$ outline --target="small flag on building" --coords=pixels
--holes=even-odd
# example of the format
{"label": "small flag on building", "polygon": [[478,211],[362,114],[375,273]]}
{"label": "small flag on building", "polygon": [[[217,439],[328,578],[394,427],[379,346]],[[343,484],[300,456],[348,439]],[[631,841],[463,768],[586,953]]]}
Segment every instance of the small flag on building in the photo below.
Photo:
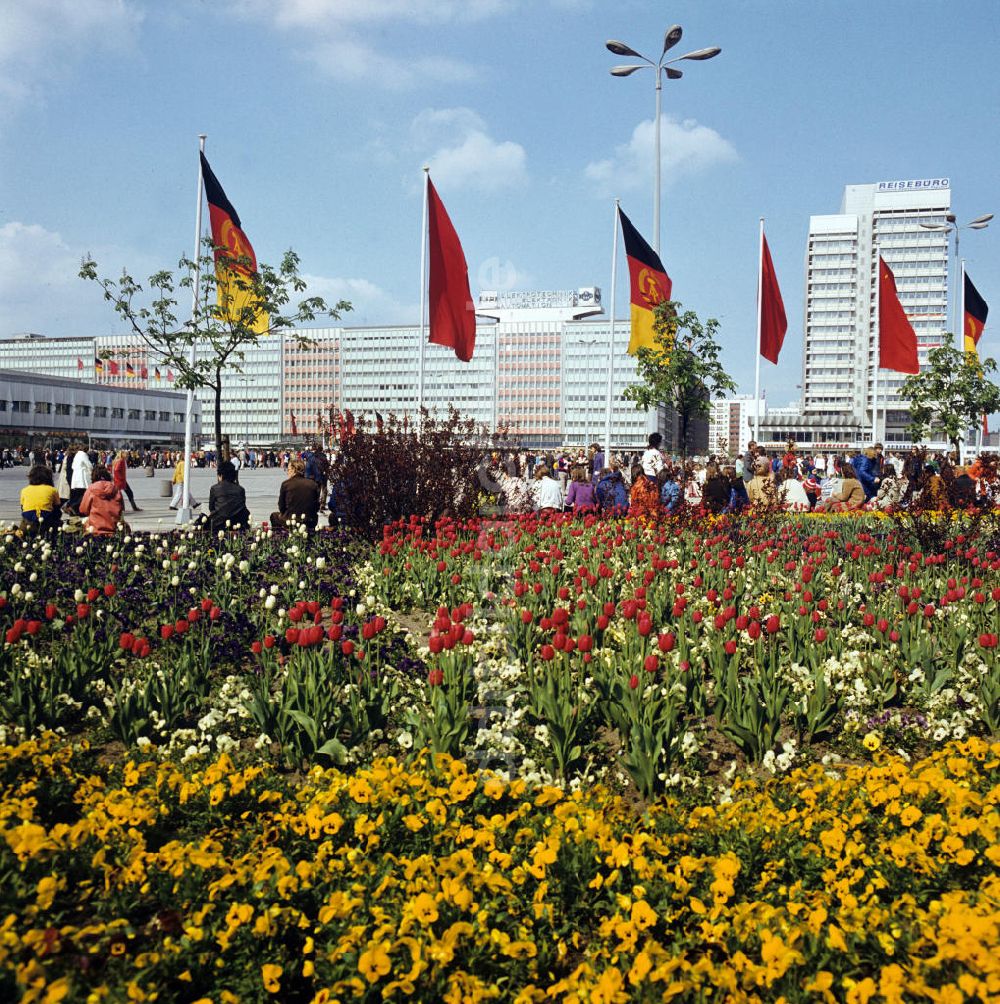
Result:
{"label": "small flag on building", "polygon": [[94,364],[95,372],[99,375],[103,375],[104,371],[104,364],[100,357],[95,357]]}
{"label": "small flag on building", "polygon": [[140,369],[140,378],[143,380],[148,380],[148,369],[146,365],[142,365]]}
{"label": "small flag on building", "polygon": [[120,374],[120,367],[118,362],[112,359],[108,363],[109,372],[111,376],[116,376]]}
{"label": "small flag on building", "polygon": [[296,418],[294,412],[290,412],[291,428],[291,432],[292,436],[298,436],[298,431]]}
{"label": "small flag on building", "polygon": [[84,368],[83,359],[79,357],[77,359],[77,368],[78,372],[82,372]]}
{"label": "small flag on building", "polygon": [[636,229],[626,215],[619,209],[619,218],[630,275],[631,333],[627,353],[634,355],[642,348],[655,348],[654,324],[655,309],[659,304],[671,300],[672,283],[663,266],[660,258]]}
{"label": "small flag on building", "polygon": [[171,370],[169,369],[168,368],[167,375],[167,381],[172,383],[174,380],[174,376]]}
{"label": "small flag on building", "polygon": [[377,411],[375,412],[376,422],[376,431],[378,435],[382,435],[384,431],[384,423],[383,416]]}
{"label": "small flag on building", "polygon": [[158,367],[154,367],[154,379],[158,382],[160,382],[162,378],[161,376],[161,372]]}
{"label": "small flag on building", "polygon": [[134,368],[131,362],[126,362],[125,375],[129,378],[135,378],[136,373]]}

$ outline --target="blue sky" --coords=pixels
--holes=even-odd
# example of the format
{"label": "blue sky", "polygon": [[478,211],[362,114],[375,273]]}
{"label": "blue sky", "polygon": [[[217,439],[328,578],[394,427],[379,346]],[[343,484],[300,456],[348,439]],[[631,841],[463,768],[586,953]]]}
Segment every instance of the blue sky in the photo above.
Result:
{"label": "blue sky", "polygon": [[[764,215],[790,329],[779,366],[762,363],[762,380],[772,404],[793,399],[800,376],[805,241],[810,213],[837,212],[845,183],[948,176],[960,221],[1000,209],[997,179],[1000,84],[992,66],[1000,36],[997,0],[679,0],[671,4],[618,0],[0,0],[0,338],[28,330],[49,335],[100,334],[119,330],[96,288],[75,278],[79,258],[91,252],[104,270],[146,275],[192,252],[198,132],[208,133],[207,154],[261,260],[275,263],[292,246],[318,294],[354,301],[348,324],[417,321],[422,165],[427,164],[464,244],[473,288],[559,289],[598,284],[609,295],[613,196],[651,238],[653,76],[612,79],[605,39],[619,38],[655,59],[669,23],[684,25],[679,52],[719,44],[724,53],[710,62],[685,64],[685,77],[664,86],[663,257],[683,305],[720,320],[725,364],[744,390],[753,390],[757,217]],[[983,342],[988,355],[1000,353],[1000,222],[961,243],[970,274],[995,312]],[[619,314],[625,316],[625,269],[619,269]]]}

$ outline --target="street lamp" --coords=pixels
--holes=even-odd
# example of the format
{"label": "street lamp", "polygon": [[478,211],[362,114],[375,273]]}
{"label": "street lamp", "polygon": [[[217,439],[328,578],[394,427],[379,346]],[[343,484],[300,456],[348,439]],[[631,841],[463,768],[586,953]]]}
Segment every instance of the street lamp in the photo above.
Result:
{"label": "street lamp", "polygon": [[606,44],[607,49],[617,55],[633,57],[644,61],[639,64],[626,64],[613,67],[609,72],[615,77],[626,77],[641,69],[651,68],[655,69],[655,93],[656,97],[654,131],[655,161],[654,188],[654,249],[659,257],[660,249],[661,131],[662,75],[672,80],[681,79],[683,71],[672,65],[684,60],[701,61],[713,58],[721,52],[721,47],[711,47],[695,50],[669,60],[665,60],[666,53],[681,40],[683,30],[680,25],[672,25],[665,33],[662,51],[657,64],[621,41],[609,40]]}
{"label": "street lamp", "polygon": [[959,271],[959,244],[960,230],[964,229],[981,230],[987,228],[994,215],[991,213],[980,216],[963,225],[957,225],[955,214],[949,213],[946,217],[947,222],[942,224],[921,223],[920,227],[930,231],[940,232],[946,234],[946,241],[954,233],[955,290],[953,306],[955,311],[955,316],[953,320],[953,333],[957,337],[959,350],[963,348],[963,320],[959,315],[962,293],[958,286],[962,280]]}

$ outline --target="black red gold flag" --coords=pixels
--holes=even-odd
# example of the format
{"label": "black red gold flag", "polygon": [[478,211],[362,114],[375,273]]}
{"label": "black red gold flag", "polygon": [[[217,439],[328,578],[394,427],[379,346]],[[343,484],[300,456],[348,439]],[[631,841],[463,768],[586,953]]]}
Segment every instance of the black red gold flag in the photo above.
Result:
{"label": "black red gold flag", "polygon": [[218,305],[230,320],[241,321],[245,307],[255,307],[251,330],[259,334],[267,333],[270,325],[268,314],[259,309],[259,303],[247,287],[258,268],[254,250],[242,228],[239,216],[203,154],[200,154],[202,173],[209,210],[215,255]]}
{"label": "black red gold flag", "polygon": [[964,274],[964,299],[963,344],[966,352],[978,353],[978,344],[986,324],[989,308],[967,274]]}
{"label": "black red gold flag", "polygon": [[655,348],[654,320],[656,306],[671,299],[672,282],[665,270],[659,257],[637,230],[625,214],[619,208],[619,215],[630,275],[631,331],[628,353],[635,355],[640,348]]}

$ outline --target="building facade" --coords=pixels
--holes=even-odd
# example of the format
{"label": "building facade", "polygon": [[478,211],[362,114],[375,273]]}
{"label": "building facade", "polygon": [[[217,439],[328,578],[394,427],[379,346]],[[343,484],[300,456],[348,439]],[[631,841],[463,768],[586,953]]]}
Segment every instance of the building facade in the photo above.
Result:
{"label": "building facade", "polygon": [[949,179],[935,178],[846,186],[839,214],[810,216],[806,261],[806,285],[801,406],[796,414],[770,413],[762,429],[762,439],[779,445],[790,440],[805,444],[845,443],[854,448],[876,439],[897,447],[909,446],[907,402],[899,395],[905,375],[877,367],[877,263],[880,254],[894,273],[900,302],[914,329],[922,368],[930,350],[947,342],[949,274],[948,235],[921,225],[944,225],[950,220],[951,192]]}
{"label": "building facade", "polygon": [[[638,410],[621,395],[637,379],[636,360],[627,354],[629,321],[616,321],[614,328],[603,314],[600,289],[588,287],[568,291],[486,292],[480,293],[475,353],[470,363],[459,362],[452,350],[424,341],[423,405],[440,416],[452,407],[487,428],[505,429],[528,449],[579,447],[605,438],[609,374],[612,390],[612,444],[618,448],[639,449],[657,425],[656,414]],[[360,327],[335,326],[267,336],[245,349],[241,373],[224,374],[221,399],[222,431],[234,441],[266,446],[299,437],[329,436],[334,414],[347,412],[373,420],[376,415],[416,418],[420,402],[420,328],[416,325]],[[177,376],[135,337],[117,336],[51,338],[32,336],[0,341],[0,366],[91,382],[114,389],[171,389]],[[214,391],[203,388],[196,393],[204,416],[203,440],[214,435]]]}
{"label": "building facade", "polygon": [[[73,441],[111,446],[183,446],[185,432],[186,395],[150,389],[108,387],[80,380],[49,376],[23,370],[0,368],[0,437],[5,445],[27,444],[63,446]],[[193,416],[195,435],[201,432],[201,411],[196,400]]]}
{"label": "building facade", "polygon": [[752,396],[742,395],[732,398],[717,398],[712,401],[709,424],[707,453],[719,456],[727,455],[733,457],[745,453],[750,441],[754,438],[754,421],[758,415],[762,423],[767,414],[766,399],[756,399]]}

